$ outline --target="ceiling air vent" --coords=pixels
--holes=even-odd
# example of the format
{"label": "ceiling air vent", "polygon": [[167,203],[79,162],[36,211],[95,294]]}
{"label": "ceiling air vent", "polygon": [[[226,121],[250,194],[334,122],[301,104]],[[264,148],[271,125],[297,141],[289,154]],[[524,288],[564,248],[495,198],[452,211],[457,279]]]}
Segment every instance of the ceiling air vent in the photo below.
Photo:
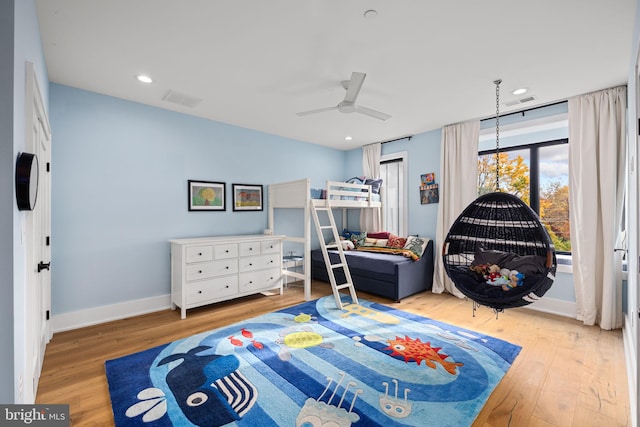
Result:
{"label": "ceiling air vent", "polygon": [[509,107],[529,102],[536,100],[535,96],[529,96],[524,98],[523,98],[505,102],[503,105]]}
{"label": "ceiling air vent", "polygon": [[164,101],[174,103],[189,108],[193,108],[200,104],[203,100],[203,99],[184,94],[171,90],[169,90],[162,99]]}

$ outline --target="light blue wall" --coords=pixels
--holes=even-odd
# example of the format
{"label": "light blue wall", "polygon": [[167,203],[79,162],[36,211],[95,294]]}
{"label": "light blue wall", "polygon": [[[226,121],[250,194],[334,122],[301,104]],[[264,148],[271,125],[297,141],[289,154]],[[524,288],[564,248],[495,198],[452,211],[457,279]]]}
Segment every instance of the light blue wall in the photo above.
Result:
{"label": "light blue wall", "polygon": [[[51,83],[50,94],[53,141],[52,172],[52,279],[53,283],[52,310],[54,315],[104,305],[168,294],[170,289],[169,239],[198,236],[261,233],[267,226],[267,212],[233,212],[231,204],[231,183],[264,184],[266,206],[267,184],[310,177],[313,187],[323,187],[327,179],[344,180],[345,152],[304,143]],[[223,212],[188,212],[187,207],[187,183],[189,179],[226,182],[227,186],[227,210]],[[301,221],[298,234],[302,235],[302,216],[291,213]],[[288,217],[285,211],[279,218]]]}
{"label": "light blue wall", "polygon": [[[438,204],[420,204],[419,192],[420,176],[425,173],[436,172],[436,182],[440,183],[440,159],[441,129],[412,136],[411,140],[403,140],[382,144],[382,155],[406,151],[408,155],[408,234],[417,234],[435,239],[437,222]],[[500,120],[501,125],[511,124],[566,113],[568,108],[566,102],[533,110],[524,114],[515,114],[506,116]],[[544,296],[569,302],[575,302],[575,294],[572,275],[567,273],[558,273],[553,286]],[[543,138],[536,141],[557,139],[568,137],[567,129],[559,129],[552,131],[538,132],[533,134],[501,139],[501,146],[534,142],[538,138]],[[362,148],[347,151],[347,168],[349,176],[362,175]],[[490,128],[495,128],[495,118],[481,121],[481,129]],[[495,141],[479,149],[488,149],[495,148]],[[436,242],[436,254],[439,253],[439,242]]]}
{"label": "light blue wall", "polygon": [[[421,204],[419,190],[422,174],[436,172],[436,182],[439,182],[440,170],[440,153],[441,129],[414,135],[410,140],[406,139],[382,144],[381,154],[386,155],[396,153],[407,152],[408,202],[408,234],[435,238],[438,204]],[[352,176],[362,175],[362,149],[358,148],[347,152],[347,175]]]}
{"label": "light blue wall", "polygon": [[26,280],[25,271],[26,247],[22,242],[21,235],[22,225],[29,214],[17,210],[14,186],[15,162],[18,152],[25,151],[26,142],[25,107],[25,81],[26,61],[33,62],[46,108],[48,99],[48,78],[41,43],[34,0],[0,1],[0,173],[2,177],[0,181],[0,290],[0,361],[0,403],[22,402],[18,384],[18,377],[24,374],[27,359],[31,362],[32,355],[25,355],[26,318],[24,313]]}

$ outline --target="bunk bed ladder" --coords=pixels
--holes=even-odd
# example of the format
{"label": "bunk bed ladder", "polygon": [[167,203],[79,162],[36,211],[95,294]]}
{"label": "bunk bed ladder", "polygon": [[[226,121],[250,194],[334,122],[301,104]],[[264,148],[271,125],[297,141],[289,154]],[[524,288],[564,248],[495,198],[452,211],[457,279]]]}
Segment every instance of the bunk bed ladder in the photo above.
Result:
{"label": "bunk bed ladder", "polygon": [[[314,206],[311,200],[311,210],[320,244],[328,275],[336,302],[337,307],[342,309],[343,305],[341,301],[340,294],[340,289],[348,289],[351,297],[351,303],[358,304],[358,300],[351,276],[340,240],[332,210],[327,201],[327,206]],[[337,249],[339,254],[339,263],[333,265],[327,249]],[[337,284],[335,274],[335,270],[341,268],[343,270],[346,282],[342,284]],[[326,243],[324,231],[330,229],[332,232],[333,239],[330,244]],[[318,212],[325,212],[328,219],[329,224],[321,222]]]}

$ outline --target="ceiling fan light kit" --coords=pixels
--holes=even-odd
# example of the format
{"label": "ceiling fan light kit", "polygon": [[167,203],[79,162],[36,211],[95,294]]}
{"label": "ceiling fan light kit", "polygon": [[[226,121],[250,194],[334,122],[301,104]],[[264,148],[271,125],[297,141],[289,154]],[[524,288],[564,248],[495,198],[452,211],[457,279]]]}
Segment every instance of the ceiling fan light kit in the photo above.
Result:
{"label": "ceiling fan light kit", "polygon": [[366,74],[359,72],[353,72],[350,80],[342,81],[341,84],[346,90],[345,98],[336,106],[301,112],[297,113],[298,116],[303,116],[330,111],[337,110],[341,113],[351,113],[355,112],[361,114],[384,121],[392,117],[391,115],[366,107],[361,106],[356,104],[356,100],[362,87]]}

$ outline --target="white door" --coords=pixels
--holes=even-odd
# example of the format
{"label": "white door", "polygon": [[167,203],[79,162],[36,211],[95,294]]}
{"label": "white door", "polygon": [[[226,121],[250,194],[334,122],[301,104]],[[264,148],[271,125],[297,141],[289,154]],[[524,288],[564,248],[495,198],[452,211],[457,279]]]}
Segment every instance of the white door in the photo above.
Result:
{"label": "white door", "polygon": [[51,297],[51,232],[50,170],[51,152],[51,137],[49,124],[32,64],[27,63],[27,141],[26,146],[28,151],[35,154],[38,160],[38,188],[34,209],[26,214],[27,271],[25,319],[26,319],[25,358],[24,403],[35,402],[36,393],[45,353],[45,348],[51,337],[49,322]]}
{"label": "white door", "polygon": [[383,184],[381,189],[382,211],[382,223],[384,230],[400,236],[406,236],[407,222],[407,202],[406,185],[407,179],[406,152],[401,152],[382,156],[380,164],[380,176],[383,180]]}

